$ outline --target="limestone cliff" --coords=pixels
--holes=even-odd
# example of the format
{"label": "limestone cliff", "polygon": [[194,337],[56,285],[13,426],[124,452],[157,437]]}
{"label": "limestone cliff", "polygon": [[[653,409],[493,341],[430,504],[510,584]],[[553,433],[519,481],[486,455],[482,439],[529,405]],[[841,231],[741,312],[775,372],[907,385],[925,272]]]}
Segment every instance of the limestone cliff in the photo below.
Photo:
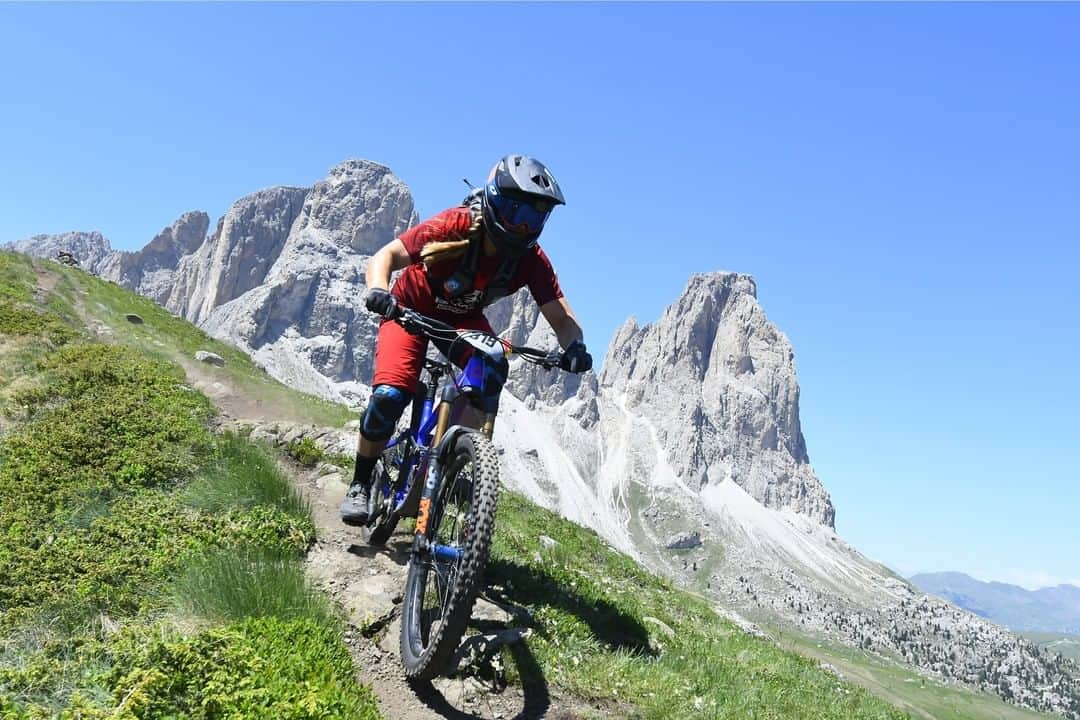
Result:
{"label": "limestone cliff", "polygon": [[670,463],[683,480],[696,490],[732,479],[765,507],[793,509],[832,527],[835,513],[828,494],[811,468],[799,419],[799,390],[792,347],[786,337],[767,318],[757,301],[755,282],[749,275],[719,272],[693,275],[679,300],[668,307],[658,321],[640,328],[632,318],[617,333],[609,349],[600,379],[602,392],[623,395],[627,408],[640,413],[653,422]]}

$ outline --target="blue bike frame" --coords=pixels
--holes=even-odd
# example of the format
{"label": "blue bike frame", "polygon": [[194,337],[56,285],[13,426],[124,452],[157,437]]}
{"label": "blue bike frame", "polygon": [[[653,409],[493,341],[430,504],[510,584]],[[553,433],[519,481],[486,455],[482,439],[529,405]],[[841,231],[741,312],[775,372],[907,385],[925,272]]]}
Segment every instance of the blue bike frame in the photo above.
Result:
{"label": "blue bike frame", "polygon": [[[418,427],[411,427],[404,433],[390,440],[385,448],[388,450],[396,446],[405,439],[411,437],[417,450],[406,455],[403,466],[399,470],[399,477],[406,477],[406,482],[401,484],[394,497],[393,504],[394,511],[399,510],[404,502],[414,481],[412,474],[414,467],[421,473],[426,471],[431,452],[432,435],[437,419],[437,415],[434,411],[434,397],[425,397],[423,402],[420,420]],[[389,494],[391,488],[385,483],[383,489],[384,494]]]}
{"label": "blue bike frame", "polygon": [[[427,387],[420,411],[407,430],[387,443],[387,451],[407,441],[413,445],[403,456],[397,477],[405,479],[394,492],[391,514],[413,515],[410,498],[420,489],[416,513],[417,518],[413,549],[414,553],[430,554],[441,561],[457,561],[462,552],[456,547],[431,542],[425,537],[433,503],[441,489],[441,465],[461,434],[476,431],[460,424],[465,400],[484,416],[481,432],[490,440],[501,394],[509,369],[507,355],[512,352],[527,353],[549,369],[555,365],[548,354],[529,348],[515,348],[499,338],[483,331],[461,331],[407,310],[404,319],[431,337],[449,341],[448,334],[457,333],[446,355],[453,356],[453,343],[463,342],[473,347],[473,351],[460,371],[451,364],[425,365],[431,375],[432,385]],[[437,409],[435,403],[439,381],[447,373],[453,382],[444,386]],[[385,480],[382,489],[384,499],[393,490]]]}
{"label": "blue bike frame", "polygon": [[[406,482],[401,484],[393,499],[393,511],[397,511],[401,508],[417,478],[423,478],[428,468],[433,448],[433,435],[438,418],[438,414],[435,409],[436,388],[424,398],[418,423],[388,442],[385,450],[390,450],[407,439],[412,439],[416,451],[408,453],[400,470],[399,477],[406,477]],[[463,370],[450,369],[450,374],[455,389],[462,394],[481,390],[486,379],[487,365],[479,357],[473,356],[467,362]],[[455,408],[449,422],[454,423],[459,419],[460,409]],[[391,490],[388,484],[384,484],[383,493],[388,495]],[[449,402],[444,397],[440,402]]]}

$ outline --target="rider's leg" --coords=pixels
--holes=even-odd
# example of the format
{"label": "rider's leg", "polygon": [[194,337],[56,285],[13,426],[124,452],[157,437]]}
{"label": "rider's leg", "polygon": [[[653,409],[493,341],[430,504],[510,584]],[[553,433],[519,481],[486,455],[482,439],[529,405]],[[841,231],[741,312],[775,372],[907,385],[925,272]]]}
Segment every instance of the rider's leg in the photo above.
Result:
{"label": "rider's leg", "polygon": [[349,524],[365,524],[368,518],[367,508],[374,465],[392,434],[415,389],[427,344],[426,339],[407,334],[397,323],[385,322],[380,326],[376,347],[374,385],[373,392],[361,421],[353,480],[340,508],[342,520]]}
{"label": "rider's leg", "polygon": [[411,393],[398,387],[390,385],[376,385],[362,419],[352,482],[340,509],[342,520],[349,524],[364,524],[367,520],[372,474],[377,460],[394,431],[405,408],[411,400]]}

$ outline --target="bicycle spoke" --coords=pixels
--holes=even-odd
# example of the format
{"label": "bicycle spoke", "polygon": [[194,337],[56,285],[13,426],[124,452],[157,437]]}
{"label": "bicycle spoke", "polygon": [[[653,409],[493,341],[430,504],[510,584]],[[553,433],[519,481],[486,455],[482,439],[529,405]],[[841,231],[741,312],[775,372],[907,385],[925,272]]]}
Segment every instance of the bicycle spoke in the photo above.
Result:
{"label": "bicycle spoke", "polygon": [[413,619],[402,624],[402,658],[410,677],[430,678],[440,663],[446,662],[459,641],[468,619],[481,578],[477,569],[485,560],[493,525],[493,497],[497,481],[494,453],[487,439],[466,437],[462,445],[446,468],[442,486],[433,498],[426,542],[410,573],[408,582],[412,590],[406,593],[403,613]]}

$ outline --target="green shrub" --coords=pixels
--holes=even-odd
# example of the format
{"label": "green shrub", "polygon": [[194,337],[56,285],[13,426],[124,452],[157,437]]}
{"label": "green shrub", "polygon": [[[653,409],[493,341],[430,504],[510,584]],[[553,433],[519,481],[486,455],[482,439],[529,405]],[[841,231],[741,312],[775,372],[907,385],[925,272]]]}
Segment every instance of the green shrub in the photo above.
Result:
{"label": "green shrub", "polygon": [[25,305],[0,300],[0,335],[21,336],[40,335],[54,345],[61,345],[72,341],[78,334],[60,318],[52,313],[39,312]]}
{"label": "green shrub", "polygon": [[324,457],[324,450],[313,442],[312,438],[305,437],[304,438],[290,442],[287,449],[288,454],[301,464],[309,467],[313,467],[319,463]]}
{"label": "green shrub", "polygon": [[380,718],[372,691],[355,682],[351,660],[336,631],[305,618],[260,617],[247,619],[223,628],[205,631],[193,637],[147,640],[135,637],[118,657],[109,679],[117,705],[140,718],[186,718],[192,720],[219,718],[242,720],[280,719],[373,720]]}
{"label": "green shrub", "polygon": [[[0,718],[82,720],[153,718],[377,718],[371,691],[355,683],[352,666],[329,602],[305,584],[301,557],[315,536],[309,508],[266,452],[232,435],[215,439],[207,426],[213,412],[208,399],[188,387],[184,371],[144,346],[165,347],[144,332],[183,336],[182,343],[202,343],[206,336],[154,304],[76,271],[51,270],[61,278],[50,290],[38,287],[33,265],[24,258],[0,252],[0,402],[21,424],[5,423],[0,441]],[[147,326],[118,325],[117,340],[133,341],[130,347],[70,342],[79,336],[74,303],[76,284],[102,290],[117,307],[134,307],[148,319]],[[182,639],[167,616],[179,603],[189,615],[236,624]],[[242,368],[247,359],[232,349],[233,366]]]}
{"label": "green shrub", "polygon": [[[28,405],[32,421],[0,439],[0,567],[0,608],[30,607],[65,593],[84,601],[108,600],[126,605],[124,588],[158,569],[157,554],[168,555],[168,541],[182,539],[197,521],[185,515],[162,494],[137,495],[142,489],[171,487],[188,476],[212,445],[206,423],[212,411],[206,398],[182,387],[179,368],[147,359],[129,349],[99,345],[73,345],[53,352],[40,363],[44,382],[19,394],[19,404]],[[113,498],[135,493],[128,502],[139,506],[137,513],[105,512]],[[0,627],[10,622],[8,611],[0,622]]]}
{"label": "green shrub", "polygon": [[122,621],[166,608],[165,582],[186,555],[204,548],[254,544],[297,558],[313,539],[311,519],[286,502],[246,509],[237,506],[204,512],[186,505],[177,490],[215,452],[207,422],[212,412],[207,398],[185,387],[181,369],[128,348],[76,344],[53,352],[38,363],[40,383],[20,393],[20,403],[29,407],[29,421],[0,439],[0,613],[0,696],[18,697],[54,708],[79,701],[71,692],[82,683],[91,664],[84,652],[102,641],[94,627],[106,616]]}

